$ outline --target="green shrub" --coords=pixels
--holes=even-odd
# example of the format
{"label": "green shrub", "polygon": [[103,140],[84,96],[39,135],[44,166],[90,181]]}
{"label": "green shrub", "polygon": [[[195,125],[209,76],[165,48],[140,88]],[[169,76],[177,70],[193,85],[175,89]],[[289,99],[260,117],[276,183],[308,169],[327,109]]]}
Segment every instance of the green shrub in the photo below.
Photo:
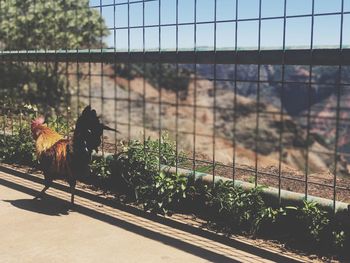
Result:
{"label": "green shrub", "polygon": [[313,244],[320,243],[322,236],[324,236],[327,234],[325,232],[330,222],[329,216],[327,212],[319,208],[318,204],[316,202],[304,201],[304,206],[298,210],[297,217],[297,221],[300,227],[300,233],[304,240],[313,243]]}
{"label": "green shrub", "polygon": [[346,240],[346,234],[344,230],[334,230],[336,231],[332,231],[333,243],[334,248],[339,251],[343,250],[345,248]]}
{"label": "green shrub", "polygon": [[111,168],[111,164],[113,161],[113,159],[111,158],[105,158],[101,156],[94,156],[92,161],[90,165],[90,172],[95,176],[102,179],[108,179],[111,175],[112,173]]}
{"label": "green shrub", "polygon": [[187,192],[189,191],[190,187],[188,183],[188,176],[182,175],[162,171],[152,176],[152,184],[145,184],[136,186],[135,190],[137,197],[137,201],[143,204],[145,210],[157,213],[163,214],[167,214],[178,208],[178,207],[187,197]]}
{"label": "green shrub", "polygon": [[[291,206],[281,207],[275,208],[271,207],[267,207],[262,210],[256,222],[255,231],[257,231],[253,234],[263,236],[268,238],[283,239],[288,240],[291,236],[290,229],[293,229],[297,226],[293,224],[296,220],[294,215],[298,210],[299,208]],[[273,231],[270,230],[273,229]]]}
{"label": "green shrub", "polygon": [[239,187],[235,186],[232,181],[219,181],[215,186],[215,187],[208,191],[207,196],[210,213],[211,221],[229,231],[236,230],[234,231],[240,230],[247,231],[251,233],[254,232],[257,225],[257,221],[260,215],[265,208],[265,204],[260,193],[262,189],[258,188],[254,188],[248,191],[246,191]]}
{"label": "green shrub", "polygon": [[32,138],[30,129],[28,127],[24,127],[20,131],[16,132],[12,135],[0,135],[0,161],[6,163],[13,164],[15,163],[23,165],[35,166],[36,162],[35,148],[33,139]]}
{"label": "green shrub", "polygon": [[140,185],[151,185],[153,181],[153,177],[159,174],[159,169],[161,165],[175,166],[176,162],[176,150],[175,145],[169,138],[167,134],[163,134],[161,141],[157,140],[152,140],[149,138],[143,143],[138,140],[131,140],[128,144],[123,146],[123,152],[122,152],[115,156],[116,162],[116,167],[115,169],[119,176],[123,178],[127,186],[133,189]]}
{"label": "green shrub", "polygon": [[49,128],[53,129],[54,130],[58,133],[64,135],[65,135],[69,134],[71,126],[70,128],[69,124],[64,116],[49,116],[46,121]]}
{"label": "green shrub", "polygon": [[[158,213],[164,214],[175,208],[180,201],[185,198],[188,190],[188,180],[186,176],[176,174],[168,172],[160,171],[161,165],[172,166],[176,166],[176,148],[174,142],[172,142],[167,134],[163,134],[161,140],[152,140],[149,138],[143,143],[138,140],[133,140],[123,147],[123,152],[115,156],[115,161],[113,171],[115,171],[117,177],[122,178],[121,183],[129,190],[128,192],[133,195],[135,201],[143,205],[145,210],[149,210]],[[183,158],[183,154],[180,154],[180,158]]]}

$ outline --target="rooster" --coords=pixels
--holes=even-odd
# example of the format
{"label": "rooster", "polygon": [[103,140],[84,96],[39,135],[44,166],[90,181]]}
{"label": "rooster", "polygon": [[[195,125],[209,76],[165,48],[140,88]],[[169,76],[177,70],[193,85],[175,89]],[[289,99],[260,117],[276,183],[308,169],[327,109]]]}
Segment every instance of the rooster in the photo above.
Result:
{"label": "rooster", "polygon": [[35,142],[37,158],[44,176],[44,188],[34,199],[42,198],[46,191],[51,186],[53,179],[63,179],[69,182],[71,194],[71,204],[74,205],[74,194],[77,179],[88,171],[92,153],[95,149],[96,153],[101,143],[101,138],[104,130],[108,130],[117,131],[101,123],[97,115],[95,110],[91,109],[91,106],[87,106],[83,111],[80,117],[78,118],[72,139],[66,139],[61,135],[49,128],[44,123],[45,121],[43,117],[36,118],[31,124],[31,130]]}

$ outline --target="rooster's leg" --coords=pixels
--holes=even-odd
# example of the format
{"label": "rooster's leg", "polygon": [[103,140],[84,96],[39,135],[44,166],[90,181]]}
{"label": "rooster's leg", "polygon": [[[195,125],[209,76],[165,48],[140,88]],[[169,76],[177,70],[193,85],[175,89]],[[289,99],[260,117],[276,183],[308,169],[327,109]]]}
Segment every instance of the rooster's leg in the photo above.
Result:
{"label": "rooster's leg", "polygon": [[74,205],[74,198],[75,190],[76,182],[77,181],[73,180],[69,182],[71,194],[71,205]]}
{"label": "rooster's leg", "polygon": [[47,190],[48,190],[52,183],[52,180],[47,180],[45,177],[45,186],[41,192],[35,197],[34,196],[34,200],[41,199]]}
{"label": "rooster's leg", "polygon": [[49,189],[52,183],[52,178],[48,172],[44,172],[44,184],[45,186],[43,190],[41,190],[41,191],[38,195],[34,197],[34,200],[41,199],[44,195],[47,189]]}
{"label": "rooster's leg", "polygon": [[43,189],[38,195],[34,197],[34,200],[41,199],[45,193],[46,191],[50,186],[48,186],[46,185]]}

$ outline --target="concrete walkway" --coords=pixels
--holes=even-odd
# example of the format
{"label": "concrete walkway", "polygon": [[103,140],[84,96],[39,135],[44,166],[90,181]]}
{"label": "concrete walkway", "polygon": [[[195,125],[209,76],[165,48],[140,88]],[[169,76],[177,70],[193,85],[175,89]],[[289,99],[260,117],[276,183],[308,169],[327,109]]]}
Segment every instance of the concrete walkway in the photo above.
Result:
{"label": "concrete walkway", "polygon": [[42,188],[39,177],[37,181],[6,173],[0,171],[0,262],[119,262],[230,262],[275,262],[275,260],[267,259],[209,239],[180,230],[110,206],[105,205],[85,197],[78,193],[76,200],[77,205],[74,211],[69,210],[69,201],[70,195],[66,192],[52,187],[48,192],[49,196],[43,200],[35,201],[31,196]]}

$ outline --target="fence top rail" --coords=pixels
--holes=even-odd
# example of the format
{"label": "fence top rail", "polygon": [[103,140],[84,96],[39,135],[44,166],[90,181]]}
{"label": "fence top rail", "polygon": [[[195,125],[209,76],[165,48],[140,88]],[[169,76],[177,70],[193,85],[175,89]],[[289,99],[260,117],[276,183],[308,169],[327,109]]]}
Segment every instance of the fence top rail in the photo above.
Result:
{"label": "fence top rail", "polygon": [[297,65],[350,65],[350,49],[302,49],[280,50],[244,50],[232,51],[228,50],[208,51],[153,51],[141,52],[137,51],[127,52],[116,52],[110,49],[92,49],[90,50],[47,50],[25,51],[1,51],[0,56],[0,61],[44,62],[82,62],[105,63],[169,63],[192,64],[240,64]]}

